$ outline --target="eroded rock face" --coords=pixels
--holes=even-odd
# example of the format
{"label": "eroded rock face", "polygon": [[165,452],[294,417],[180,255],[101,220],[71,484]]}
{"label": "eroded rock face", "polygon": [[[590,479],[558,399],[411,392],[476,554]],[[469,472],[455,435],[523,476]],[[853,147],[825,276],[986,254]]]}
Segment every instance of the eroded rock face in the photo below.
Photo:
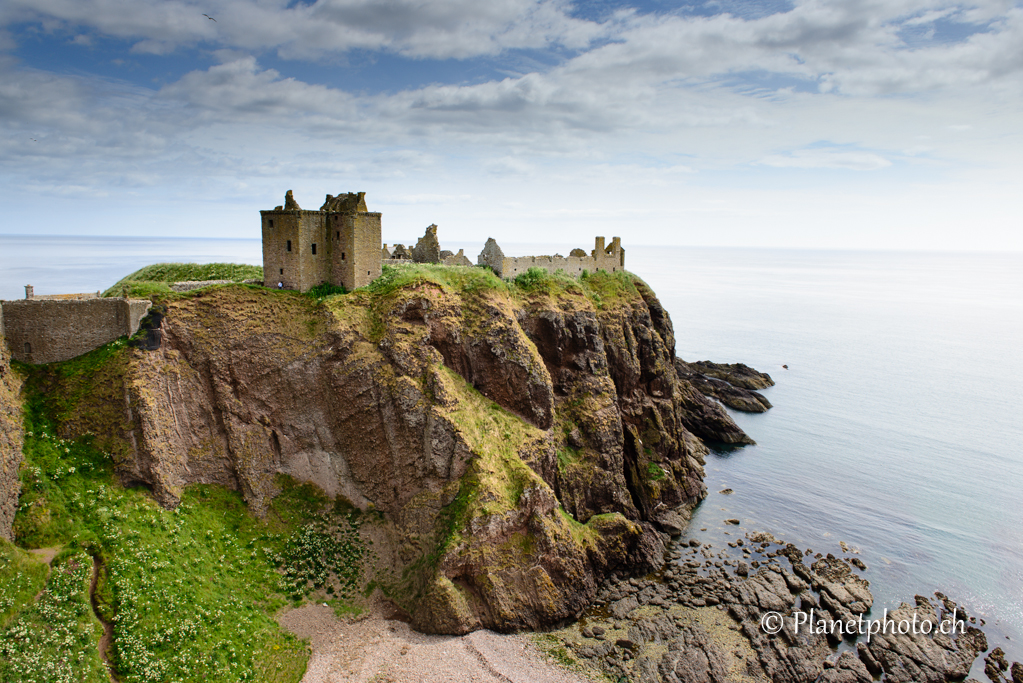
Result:
{"label": "eroded rock face", "polygon": [[0,538],[12,540],[12,526],[20,494],[20,482],[18,473],[22,458],[23,429],[19,396],[20,382],[10,368],[10,356],[5,339],[2,333],[2,318],[0,318]]}
{"label": "eroded rock face", "polygon": [[[124,378],[123,455],[117,469],[126,482],[147,484],[161,503],[172,507],[190,482],[218,483],[240,490],[253,511],[262,515],[279,490],[278,473],[316,484],[328,494],[383,513],[397,541],[394,594],[420,630],[458,634],[481,626],[499,629],[540,628],[575,615],[589,603],[603,577],[617,570],[636,571],[660,565],[668,535],[684,529],[689,508],[703,497],[703,443],[686,426],[705,423],[687,407],[688,389],[676,376],[671,321],[649,290],[597,310],[582,294],[520,300],[500,291],[467,296],[426,282],[380,297],[357,293],[320,305],[308,296],[228,287],[169,302],[158,350],[132,350]],[[736,443],[747,437],[721,412],[707,429],[731,430]],[[81,418],[75,429],[99,429]]]}

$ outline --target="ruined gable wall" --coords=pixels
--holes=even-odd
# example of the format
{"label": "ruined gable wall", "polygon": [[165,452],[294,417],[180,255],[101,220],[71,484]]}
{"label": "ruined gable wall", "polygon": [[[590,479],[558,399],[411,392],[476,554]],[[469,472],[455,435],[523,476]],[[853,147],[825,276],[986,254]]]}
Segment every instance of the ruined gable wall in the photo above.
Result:
{"label": "ruined gable wall", "polygon": [[82,300],[25,300],[7,301],[2,304],[8,346],[13,357],[20,361],[37,364],[67,360],[83,354],[120,337],[133,334],[138,330],[139,323],[151,306],[149,301],[114,298],[95,298]]}

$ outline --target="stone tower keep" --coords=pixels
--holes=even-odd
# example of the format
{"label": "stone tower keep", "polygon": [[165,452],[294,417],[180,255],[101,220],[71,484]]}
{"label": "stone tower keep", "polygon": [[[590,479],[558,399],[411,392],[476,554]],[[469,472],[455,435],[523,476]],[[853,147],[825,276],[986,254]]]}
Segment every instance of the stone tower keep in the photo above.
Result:
{"label": "stone tower keep", "polygon": [[343,286],[349,291],[367,284],[381,275],[381,213],[368,212],[363,192],[334,196],[329,194],[319,210],[302,210],[288,190],[283,207],[261,211],[264,280],[264,286],[306,291],[324,282]]}

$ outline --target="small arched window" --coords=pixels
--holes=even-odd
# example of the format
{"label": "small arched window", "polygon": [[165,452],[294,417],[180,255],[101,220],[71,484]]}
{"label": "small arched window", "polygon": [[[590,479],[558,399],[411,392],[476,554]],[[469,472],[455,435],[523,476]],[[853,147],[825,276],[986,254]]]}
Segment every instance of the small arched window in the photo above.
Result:
{"label": "small arched window", "polygon": [[31,345],[29,342],[25,342],[24,346],[26,355],[30,355],[31,353]]}

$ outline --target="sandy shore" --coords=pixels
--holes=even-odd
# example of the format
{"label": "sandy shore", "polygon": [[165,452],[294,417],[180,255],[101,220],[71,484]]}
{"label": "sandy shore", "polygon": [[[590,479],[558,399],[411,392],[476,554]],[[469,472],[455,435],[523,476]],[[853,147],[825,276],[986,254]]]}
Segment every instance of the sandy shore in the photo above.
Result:
{"label": "sandy shore", "polygon": [[413,631],[405,622],[387,618],[384,607],[376,606],[369,616],[351,623],[339,620],[329,607],[312,604],[284,613],[277,618],[282,627],[311,642],[312,655],[302,683],[406,683],[478,682],[483,683],[591,683],[591,680],[547,660],[526,635],[507,635],[486,631],[478,631],[461,637],[424,635]]}

